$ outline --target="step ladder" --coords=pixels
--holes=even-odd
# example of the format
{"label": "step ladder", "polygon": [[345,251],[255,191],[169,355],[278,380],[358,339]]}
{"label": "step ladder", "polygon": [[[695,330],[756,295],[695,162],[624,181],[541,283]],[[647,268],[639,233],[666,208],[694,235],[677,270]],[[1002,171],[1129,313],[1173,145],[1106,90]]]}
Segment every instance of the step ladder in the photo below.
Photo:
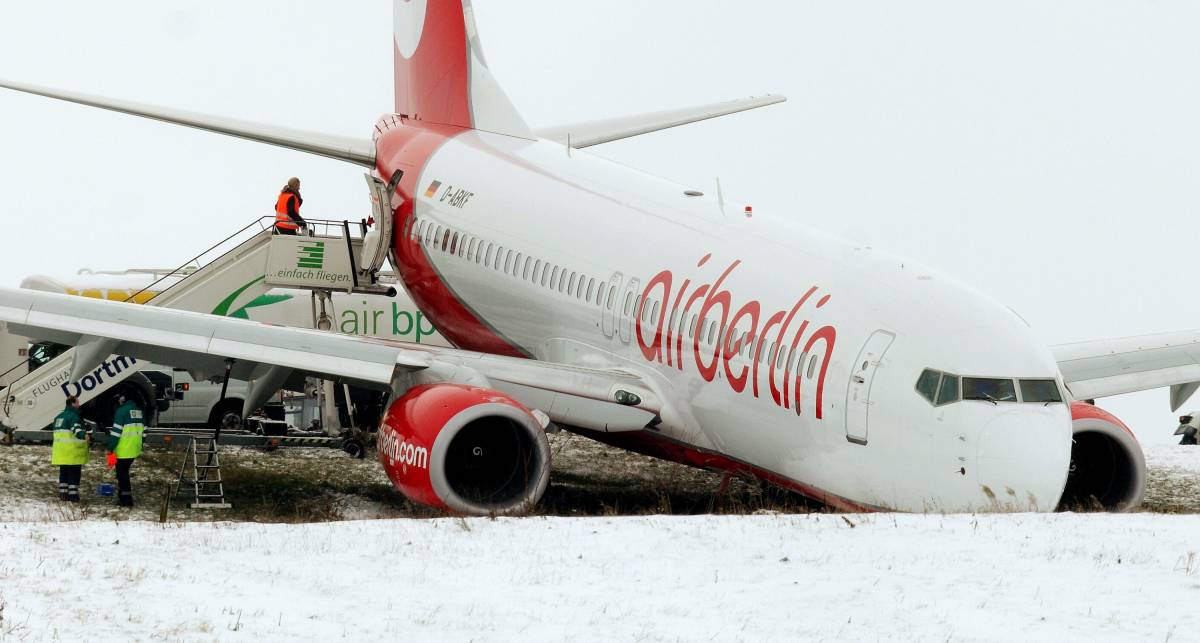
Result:
{"label": "step ladder", "polygon": [[[211,437],[193,437],[184,458],[173,495],[177,497],[181,492],[185,483],[193,489],[193,501],[189,506],[194,509],[228,509],[233,506],[226,502],[221,474],[216,440]],[[189,479],[186,475],[190,465],[192,475]]]}

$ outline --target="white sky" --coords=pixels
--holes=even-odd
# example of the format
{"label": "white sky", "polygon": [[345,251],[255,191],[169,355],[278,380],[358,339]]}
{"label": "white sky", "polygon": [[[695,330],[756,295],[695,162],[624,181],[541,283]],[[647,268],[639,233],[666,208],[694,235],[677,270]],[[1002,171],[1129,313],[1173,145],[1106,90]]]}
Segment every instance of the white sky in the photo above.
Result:
{"label": "white sky", "polygon": [[[813,225],[922,261],[968,282],[1020,312],[1049,343],[1192,328],[1200,308],[1192,297],[1200,134],[1200,4],[1179,1],[861,2],[474,0],[490,68],[533,127],[775,92],[792,99],[783,105],[591,149],[599,154],[707,190],[719,174],[727,193],[761,211],[787,212]],[[288,175],[303,177],[307,216],[358,219],[369,203],[359,169],[337,161],[0,90],[0,286],[13,286],[30,273],[177,265],[256,217],[271,213],[277,191]],[[375,118],[391,108],[391,2],[208,1],[203,3],[49,1],[6,4],[0,24],[0,77],[284,125],[366,137]],[[1163,390],[1102,401],[1148,442],[1168,442],[1175,421]]]}

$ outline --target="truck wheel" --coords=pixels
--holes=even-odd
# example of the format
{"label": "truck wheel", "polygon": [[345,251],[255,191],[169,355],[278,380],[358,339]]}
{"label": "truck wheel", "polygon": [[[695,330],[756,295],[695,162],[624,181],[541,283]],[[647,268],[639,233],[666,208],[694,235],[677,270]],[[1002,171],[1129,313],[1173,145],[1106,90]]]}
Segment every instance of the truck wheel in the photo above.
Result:
{"label": "truck wheel", "polygon": [[241,430],[243,427],[243,419],[241,415],[242,402],[239,400],[226,400],[215,408],[211,414],[209,420],[209,426],[216,426],[219,424],[223,430]]}
{"label": "truck wheel", "polygon": [[363,445],[356,440],[351,439],[345,441],[343,445],[343,450],[352,457],[358,459],[363,459],[365,456],[365,449]]}

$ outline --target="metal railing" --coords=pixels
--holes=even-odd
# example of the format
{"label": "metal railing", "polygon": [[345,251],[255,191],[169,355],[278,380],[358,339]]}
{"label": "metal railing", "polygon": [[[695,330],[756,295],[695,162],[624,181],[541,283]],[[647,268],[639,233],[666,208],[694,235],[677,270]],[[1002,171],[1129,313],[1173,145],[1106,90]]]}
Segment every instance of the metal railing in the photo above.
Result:
{"label": "metal railing", "polygon": [[[124,301],[131,301],[146,292],[153,291],[155,287],[172,278],[182,279],[204,268],[254,236],[274,228],[275,216],[265,216],[259,218],[208,248],[175,269],[167,272],[153,282],[128,296]],[[308,236],[339,237],[348,237],[352,229],[360,228],[360,224],[351,224],[345,221],[314,219],[305,219],[306,226],[301,234]],[[163,289],[146,301],[151,301],[169,289]],[[356,239],[366,235],[364,225]],[[247,236],[247,232],[254,233]]]}
{"label": "metal railing", "polygon": [[[276,218],[272,216],[262,216],[219,241],[174,269],[132,269],[121,271],[103,271],[81,270],[78,274],[148,274],[155,278],[152,282],[127,296],[122,302],[136,301],[138,297],[148,292],[155,293],[145,301],[152,301],[193,274],[203,269],[252,238],[274,228]],[[307,219],[300,233],[305,236],[315,236],[344,239],[349,247],[351,239],[363,239],[370,227],[365,219],[355,222],[343,220]],[[36,368],[25,375],[12,382],[6,387],[0,387],[3,401],[0,405],[5,415],[10,415],[13,396],[8,393],[26,377],[36,372]],[[0,374],[1,379],[29,363],[28,357]],[[175,281],[165,288],[157,288],[170,280]],[[357,287],[357,273],[354,280]]]}

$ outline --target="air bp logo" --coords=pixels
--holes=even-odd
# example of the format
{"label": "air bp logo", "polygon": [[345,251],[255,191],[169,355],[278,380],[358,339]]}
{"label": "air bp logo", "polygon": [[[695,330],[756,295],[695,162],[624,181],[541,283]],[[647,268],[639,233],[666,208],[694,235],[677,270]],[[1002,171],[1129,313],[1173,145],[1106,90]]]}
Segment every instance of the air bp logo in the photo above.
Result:
{"label": "air bp logo", "polygon": [[313,241],[302,244],[298,246],[297,268],[314,269],[323,269],[324,256],[325,250],[324,241]]}

